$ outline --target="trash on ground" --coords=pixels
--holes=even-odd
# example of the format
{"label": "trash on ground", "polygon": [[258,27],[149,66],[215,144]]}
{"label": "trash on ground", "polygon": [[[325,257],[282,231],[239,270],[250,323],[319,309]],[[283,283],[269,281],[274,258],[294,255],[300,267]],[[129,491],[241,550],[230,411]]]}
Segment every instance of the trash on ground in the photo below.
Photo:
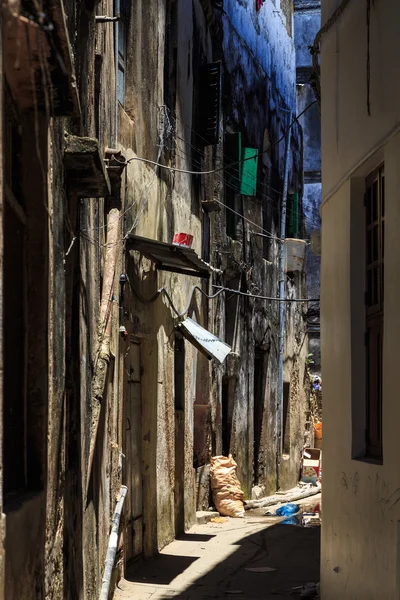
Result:
{"label": "trash on ground", "polygon": [[301,525],[301,522],[299,518],[295,516],[283,520],[278,524],[283,525],[294,525],[298,526]]}
{"label": "trash on ground", "polygon": [[229,457],[221,456],[212,457],[210,470],[211,480],[211,486],[213,494],[213,498],[216,508],[220,514],[226,516],[243,518],[245,516],[244,503],[244,494],[240,487],[240,483],[237,477],[236,472],[237,464],[230,454]]}
{"label": "trash on ground", "polygon": [[255,567],[253,568],[245,568],[246,571],[257,573],[274,572],[278,570],[276,568],[268,567]]}
{"label": "trash on ground", "polygon": [[317,598],[319,594],[317,588],[317,584],[313,582],[309,583],[305,585],[300,593],[300,598]]}
{"label": "trash on ground", "polygon": [[228,520],[227,518],[219,517],[213,517],[210,522],[215,523],[224,523],[228,522]]}
{"label": "trash on ground", "polygon": [[319,513],[315,513],[311,514],[303,514],[302,521],[302,525],[305,527],[310,527],[317,526],[321,525],[321,521]]}
{"label": "trash on ground", "polygon": [[300,505],[298,504],[290,503],[280,507],[276,510],[276,516],[290,516],[295,514],[299,511],[300,507]]}
{"label": "trash on ground", "polygon": [[317,486],[321,479],[321,450],[317,448],[306,448],[303,452],[303,464],[301,477],[301,481],[307,483],[311,483],[315,486]]}

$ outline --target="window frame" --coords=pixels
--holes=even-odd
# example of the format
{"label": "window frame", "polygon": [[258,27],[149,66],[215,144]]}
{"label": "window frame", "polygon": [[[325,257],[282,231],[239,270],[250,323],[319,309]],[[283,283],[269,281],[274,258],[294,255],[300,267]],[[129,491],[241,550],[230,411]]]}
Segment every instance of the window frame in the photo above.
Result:
{"label": "window frame", "polygon": [[[126,97],[126,70],[127,48],[127,35],[129,24],[129,0],[118,0],[119,11],[118,16],[119,18],[116,24],[117,36],[116,50],[117,60],[116,69],[117,67],[116,78],[116,99],[124,108]],[[119,85],[119,74],[122,73],[122,85]],[[122,48],[123,52],[120,51]]]}
{"label": "window frame", "polygon": [[365,375],[366,393],[365,404],[366,412],[365,435],[365,457],[383,462],[383,447],[382,424],[383,400],[382,386],[383,372],[383,336],[384,314],[384,249],[385,227],[385,176],[384,165],[382,164],[365,179],[365,317]]}

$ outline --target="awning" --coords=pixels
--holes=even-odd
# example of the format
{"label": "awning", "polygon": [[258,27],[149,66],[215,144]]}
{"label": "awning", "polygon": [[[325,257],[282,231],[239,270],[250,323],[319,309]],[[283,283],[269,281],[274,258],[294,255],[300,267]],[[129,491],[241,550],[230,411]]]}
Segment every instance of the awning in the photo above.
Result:
{"label": "awning", "polygon": [[212,268],[206,263],[200,259],[194,250],[134,235],[130,235],[127,240],[127,250],[135,250],[139,252],[150,260],[154,262],[159,270],[174,272],[197,277],[209,278]]}
{"label": "awning", "polygon": [[230,346],[220,340],[196,322],[190,318],[186,318],[185,320],[179,323],[178,327],[182,335],[210,360],[214,358],[221,365],[232,350]]}

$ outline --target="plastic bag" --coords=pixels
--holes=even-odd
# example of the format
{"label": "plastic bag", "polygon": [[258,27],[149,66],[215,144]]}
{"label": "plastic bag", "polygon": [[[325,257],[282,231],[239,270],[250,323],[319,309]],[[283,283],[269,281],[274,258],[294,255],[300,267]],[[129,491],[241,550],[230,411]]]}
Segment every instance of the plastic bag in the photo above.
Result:
{"label": "plastic bag", "polygon": [[296,514],[299,510],[299,504],[290,504],[292,503],[279,507],[276,511],[276,515],[279,516],[290,516]]}
{"label": "plastic bag", "polygon": [[240,483],[237,477],[236,472],[237,464],[230,454],[229,457],[221,456],[212,457],[210,470],[211,480],[211,485],[215,507],[221,515],[233,517],[244,517],[245,514],[243,501],[244,499],[244,494],[240,487]]}

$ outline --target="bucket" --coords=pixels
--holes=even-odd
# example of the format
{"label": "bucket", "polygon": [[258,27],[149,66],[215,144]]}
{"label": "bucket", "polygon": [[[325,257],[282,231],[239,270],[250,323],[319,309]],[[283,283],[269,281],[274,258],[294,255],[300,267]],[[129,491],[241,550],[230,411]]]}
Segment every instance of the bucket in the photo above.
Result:
{"label": "bucket", "polygon": [[314,426],[314,433],[315,439],[320,440],[322,439],[322,422],[316,422]]}

